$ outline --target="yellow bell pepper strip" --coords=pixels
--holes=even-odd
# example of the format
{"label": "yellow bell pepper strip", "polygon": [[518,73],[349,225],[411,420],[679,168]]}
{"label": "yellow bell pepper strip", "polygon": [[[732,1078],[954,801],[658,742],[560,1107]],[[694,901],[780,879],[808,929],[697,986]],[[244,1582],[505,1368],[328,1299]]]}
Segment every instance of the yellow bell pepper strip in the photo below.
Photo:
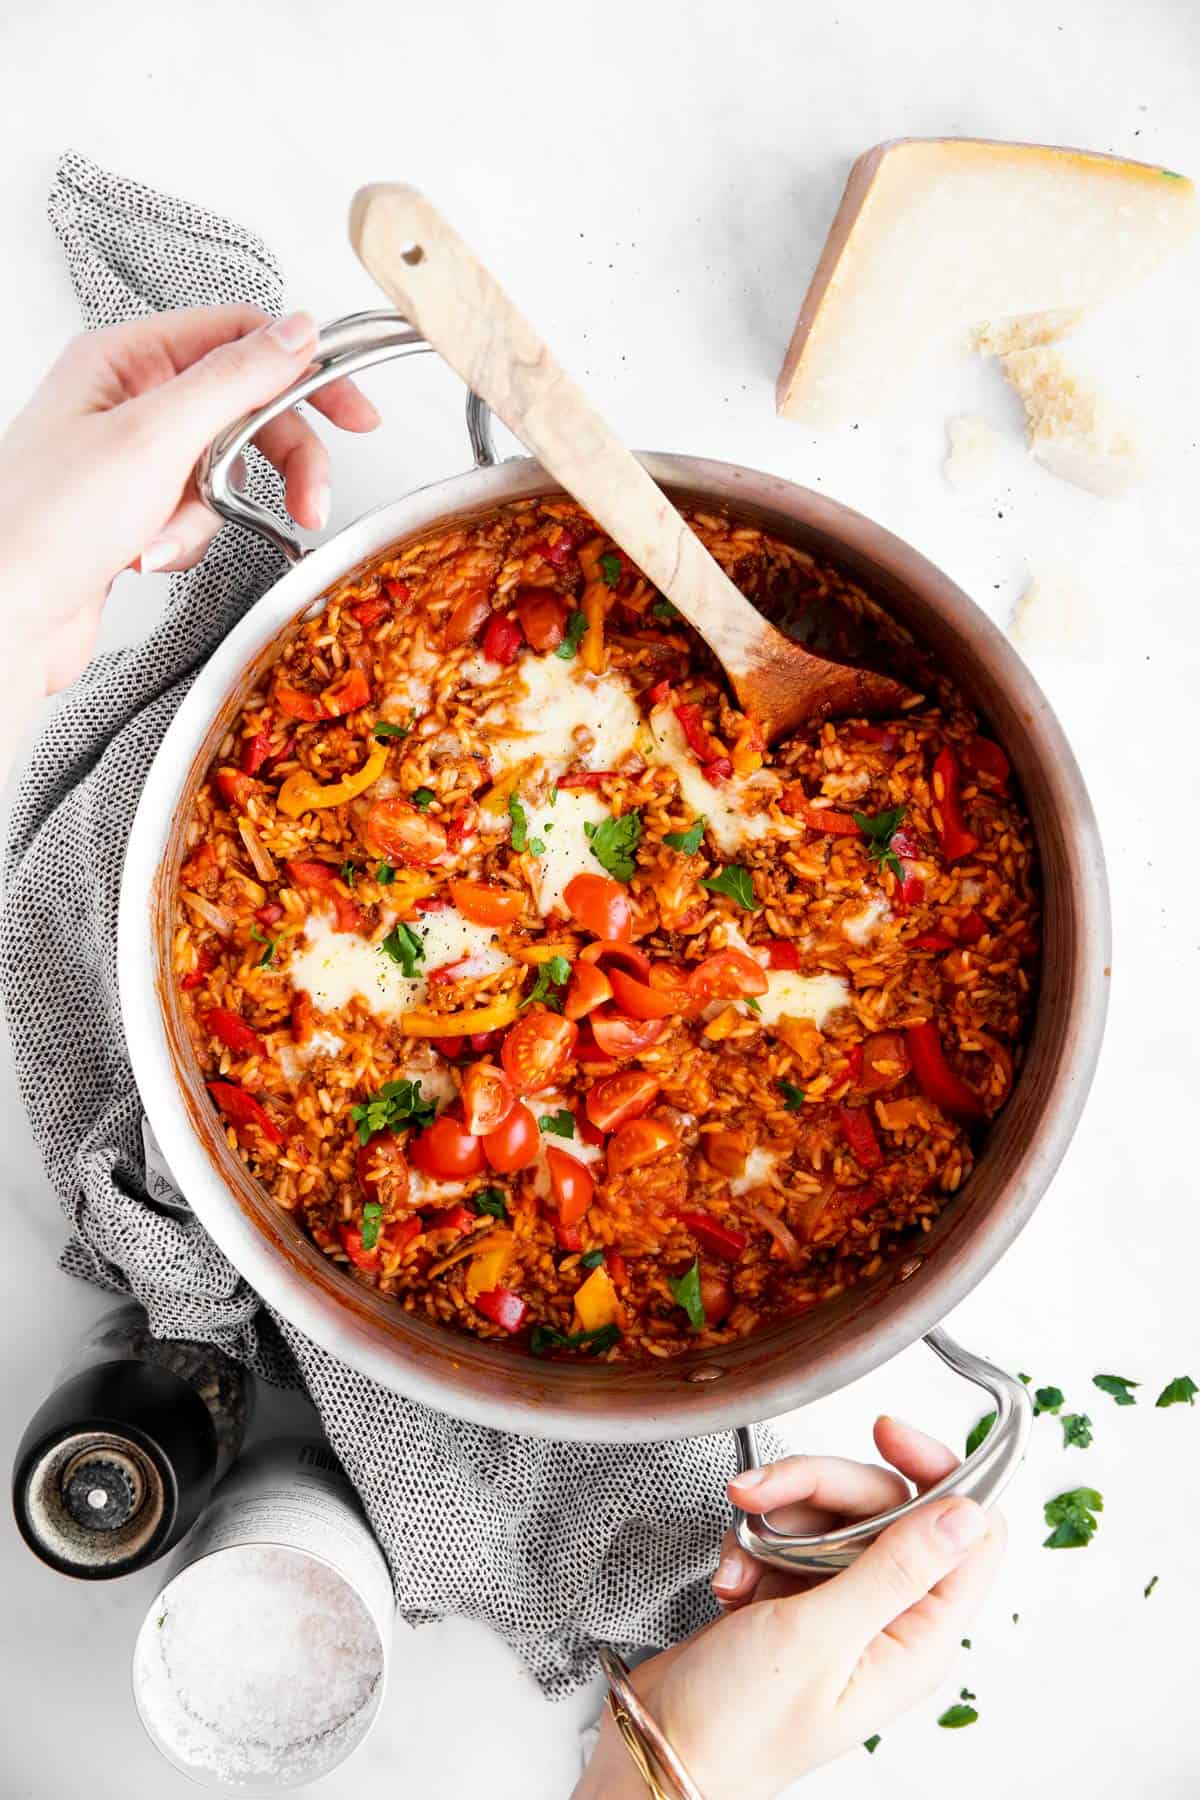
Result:
{"label": "yellow bell pepper strip", "polygon": [[593,1331],[616,1322],[619,1310],[619,1303],[616,1291],[610,1276],[602,1264],[593,1270],[574,1295],[574,1309],[582,1330]]}
{"label": "yellow bell pepper strip", "polygon": [[465,1289],[468,1301],[473,1303],[480,1294],[487,1293],[497,1288],[506,1273],[515,1252],[515,1234],[510,1231],[496,1231],[489,1235],[484,1249],[473,1258],[467,1271]]}
{"label": "yellow bell pepper strip", "polygon": [[601,674],[607,665],[604,635],[605,618],[612,599],[612,591],[605,580],[600,560],[605,540],[599,536],[580,547],[579,560],[586,581],[580,604],[587,624],[580,648],[580,655],[583,666],[590,673]]}
{"label": "yellow bell pepper strip", "polygon": [[413,1008],[401,1015],[398,1026],[404,1035],[418,1037],[468,1036],[505,1028],[514,1020],[520,1007],[520,993],[512,992],[488,1004],[456,1013],[439,1013],[426,1008]]}
{"label": "yellow bell pepper strip", "polygon": [[735,775],[741,777],[751,775],[763,766],[765,744],[761,727],[755,718],[745,714],[738,724],[730,754]]}
{"label": "yellow bell pepper strip", "polygon": [[322,785],[308,772],[300,771],[288,777],[281,786],[277,801],[278,810],[290,818],[297,819],[306,811],[333,807],[347,802],[364,792],[383,774],[389,755],[388,745],[381,743],[374,746],[360,769],[334,783]]}
{"label": "yellow bell pepper strip", "polygon": [[490,788],[479,802],[479,809],[490,816],[502,816],[507,812],[510,798],[528,774],[532,774],[537,765],[537,759],[529,758],[508,769]]}

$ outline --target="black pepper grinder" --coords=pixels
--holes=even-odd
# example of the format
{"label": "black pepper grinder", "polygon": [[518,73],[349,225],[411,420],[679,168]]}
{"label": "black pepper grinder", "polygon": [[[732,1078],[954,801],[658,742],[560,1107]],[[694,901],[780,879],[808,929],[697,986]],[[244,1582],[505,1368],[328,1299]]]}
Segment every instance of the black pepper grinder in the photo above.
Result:
{"label": "black pepper grinder", "polygon": [[154,1338],[142,1308],[130,1302],[105,1315],[78,1345],[57,1386],[31,1419],[18,1449],[13,1472],[13,1504],[18,1527],[33,1553],[58,1572],[85,1579],[111,1579],[155,1562],[187,1533],[241,1448],[248,1416],[251,1382],[245,1370],[210,1345]]}

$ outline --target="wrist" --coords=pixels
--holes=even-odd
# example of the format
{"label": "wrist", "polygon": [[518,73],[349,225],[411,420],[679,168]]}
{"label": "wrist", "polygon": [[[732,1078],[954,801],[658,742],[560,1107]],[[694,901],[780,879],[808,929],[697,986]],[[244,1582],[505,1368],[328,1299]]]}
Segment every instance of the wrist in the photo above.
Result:
{"label": "wrist", "polygon": [[616,1727],[610,1708],[606,1702],[601,1719],[599,1739],[586,1768],[572,1795],[572,1800],[647,1800],[646,1784],[636,1767]]}

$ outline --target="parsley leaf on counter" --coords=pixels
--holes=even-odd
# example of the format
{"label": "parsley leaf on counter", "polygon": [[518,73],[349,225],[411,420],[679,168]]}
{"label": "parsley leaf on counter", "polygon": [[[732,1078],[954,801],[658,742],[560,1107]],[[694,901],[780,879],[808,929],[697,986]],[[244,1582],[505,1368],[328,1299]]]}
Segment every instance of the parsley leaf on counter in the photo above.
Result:
{"label": "parsley leaf on counter", "polygon": [[1135,1397],[1129,1390],[1141,1384],[1126,1378],[1109,1374],[1098,1374],[1093,1377],[1093,1384],[1102,1391],[1110,1395],[1119,1406],[1130,1406],[1136,1404]]}
{"label": "parsley leaf on counter", "polygon": [[575,1136],[575,1116],[568,1108],[559,1108],[553,1114],[541,1115],[538,1120],[539,1130],[543,1135],[549,1133],[572,1140]]}
{"label": "parsley leaf on counter", "polygon": [[620,555],[614,552],[607,552],[599,558],[599,565],[604,581],[609,588],[615,589],[620,579],[622,568],[622,563]]}
{"label": "parsley leaf on counter", "polygon": [[357,1125],[360,1143],[365,1145],[373,1135],[386,1130],[408,1127],[415,1131],[424,1130],[436,1116],[436,1103],[423,1099],[420,1081],[405,1078],[386,1083],[363,1103],[351,1107],[351,1117]]}
{"label": "parsley leaf on counter", "polygon": [[635,809],[621,816],[604,820],[597,824],[586,822],[584,828],[594,858],[617,880],[627,882],[631,880],[635,871],[635,854],[642,835],[643,825],[640,812]]}
{"label": "parsley leaf on counter", "polygon": [[1085,1414],[1072,1413],[1063,1415],[1060,1421],[1063,1429],[1063,1448],[1072,1447],[1087,1448],[1093,1442],[1090,1418]]}
{"label": "parsley leaf on counter", "polygon": [[1086,1547],[1097,1529],[1098,1522],[1095,1515],[1103,1510],[1103,1497],[1094,1489],[1083,1487],[1061,1493],[1044,1504],[1045,1523],[1053,1528],[1042,1547],[1057,1548]]}
{"label": "parsley leaf on counter", "polygon": [[963,1638],[961,1641],[961,1647],[967,1650],[972,1649],[972,1642],[970,1638]]}
{"label": "parsley leaf on counter", "polygon": [[562,995],[551,992],[551,988],[561,988],[570,980],[571,966],[567,959],[560,955],[555,955],[539,965],[534,987],[521,1003],[522,1008],[540,1000],[551,1010],[561,1010]]}
{"label": "parsley leaf on counter", "polygon": [[979,1715],[974,1707],[966,1704],[956,1703],[945,1710],[936,1722],[940,1727],[948,1729],[959,1729],[975,1723]]}
{"label": "parsley leaf on counter", "polygon": [[708,1322],[701,1293],[698,1257],[686,1272],[679,1278],[667,1277],[667,1284],[678,1305],[687,1313],[691,1327],[696,1331],[702,1331]]}
{"label": "parsley leaf on counter", "polygon": [[700,848],[703,838],[706,820],[705,816],[699,816],[685,832],[664,833],[663,842],[673,849],[687,855],[696,854]]}
{"label": "parsley leaf on counter", "polygon": [[743,909],[749,911],[759,910],[755,900],[752,878],[747,870],[739,865],[726,865],[716,877],[701,879],[700,885],[711,892],[721,894],[731,898]]}
{"label": "parsley leaf on counter", "polygon": [[381,1203],[367,1201],[362,1208],[360,1234],[363,1249],[370,1250],[377,1247],[380,1233],[383,1209]]}
{"label": "parsley leaf on counter", "polygon": [[581,1348],[597,1353],[606,1350],[619,1341],[621,1334],[617,1324],[611,1323],[604,1326],[571,1334],[565,1334],[552,1327],[541,1325],[535,1326],[531,1334],[529,1346],[533,1355],[544,1355],[550,1348]]}
{"label": "parsley leaf on counter", "polygon": [[478,1214],[501,1218],[507,1217],[507,1203],[505,1193],[497,1187],[486,1187],[470,1197],[470,1203]]}
{"label": "parsley leaf on counter", "polygon": [[414,978],[418,961],[424,960],[425,954],[423,939],[405,923],[398,921],[377,948],[400,967],[406,979]]}
{"label": "parsley leaf on counter", "polygon": [[1143,1590],[1144,1597],[1148,1599],[1158,1584],[1159,1578],[1156,1574],[1150,1580]]}
{"label": "parsley leaf on counter", "polygon": [[1155,1403],[1159,1409],[1176,1404],[1187,1403],[1190,1407],[1195,1405],[1195,1396],[1200,1390],[1190,1376],[1184,1375],[1174,1379],[1164,1388]]}
{"label": "parsley leaf on counter", "polygon": [[570,660],[574,658],[587,625],[586,616],[582,610],[574,609],[569,615],[563,640],[557,647],[554,655],[563,660]]}
{"label": "parsley leaf on counter", "polygon": [[511,842],[514,851],[521,853],[525,851],[527,842],[528,824],[526,812],[518,796],[514,793],[509,796],[508,811],[512,823]]}
{"label": "parsley leaf on counter", "polygon": [[421,812],[425,812],[436,797],[435,791],[426,786],[420,786],[410,794],[410,799],[413,805]]}
{"label": "parsley leaf on counter", "polygon": [[874,1734],[863,1742],[863,1747],[868,1753],[873,1754],[881,1741],[880,1734]]}
{"label": "parsley leaf on counter", "polygon": [[805,1091],[797,1085],[781,1078],[775,1082],[783,1097],[786,1111],[797,1112],[803,1108],[806,1098]]}
{"label": "parsley leaf on counter", "polygon": [[979,1419],[966,1439],[965,1453],[968,1457],[985,1441],[995,1423],[997,1416],[996,1412],[992,1411]]}
{"label": "parsley leaf on counter", "polygon": [[891,870],[898,880],[904,880],[904,871],[898,856],[891,848],[892,837],[905,816],[905,807],[886,809],[873,817],[855,811],[851,816],[868,841],[867,847],[869,857]]}
{"label": "parsley leaf on counter", "polygon": [[1034,1417],[1040,1416],[1043,1412],[1057,1414],[1064,1403],[1064,1395],[1059,1388],[1052,1386],[1036,1389],[1034,1397]]}
{"label": "parsley leaf on counter", "polygon": [[969,1690],[964,1686],[960,1691],[960,1700],[965,1701],[974,1701],[978,1696]]}

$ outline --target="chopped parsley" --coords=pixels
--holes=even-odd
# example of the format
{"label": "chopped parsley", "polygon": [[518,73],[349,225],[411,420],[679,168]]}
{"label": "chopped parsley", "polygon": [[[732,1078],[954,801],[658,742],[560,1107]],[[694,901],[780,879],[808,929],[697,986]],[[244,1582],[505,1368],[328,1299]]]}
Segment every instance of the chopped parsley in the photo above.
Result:
{"label": "chopped parsley", "polygon": [[698,852],[702,843],[706,821],[705,816],[699,816],[685,832],[665,833],[663,840],[669,847],[686,855],[692,855]]}
{"label": "chopped parsley", "polygon": [[1046,1502],[1044,1508],[1045,1521],[1052,1529],[1043,1546],[1050,1548],[1086,1547],[1097,1528],[1096,1514],[1103,1510],[1103,1497],[1094,1489],[1081,1487],[1063,1493]]}
{"label": "chopped parsley", "polygon": [[1098,1374],[1093,1377],[1093,1384],[1102,1391],[1110,1395],[1118,1406],[1130,1406],[1136,1404],[1135,1396],[1129,1391],[1141,1384],[1126,1378],[1109,1374]]}
{"label": "chopped parsley", "polygon": [[1092,1444],[1092,1422],[1086,1414],[1073,1413],[1062,1415],[1061,1422],[1063,1433],[1063,1448],[1074,1447],[1085,1449]]}
{"label": "chopped parsley", "polygon": [[948,1729],[958,1729],[974,1724],[978,1719],[978,1712],[972,1705],[957,1702],[944,1711],[937,1722],[940,1727]]}
{"label": "chopped parsley", "polygon": [[408,724],[403,726],[387,721],[377,721],[372,729],[373,735],[378,741],[385,741],[391,739],[402,739],[410,735],[417,716],[415,711],[411,714]]}
{"label": "chopped parsley", "polygon": [[806,1098],[805,1090],[786,1080],[779,1078],[776,1084],[782,1095],[784,1100],[785,1109],[792,1112],[798,1112],[803,1108]]}
{"label": "chopped parsley", "polygon": [[874,1734],[863,1742],[863,1748],[869,1753],[873,1755],[881,1741],[881,1738],[879,1734]]}
{"label": "chopped parsley", "polygon": [[527,848],[532,855],[536,856],[540,856],[544,854],[547,846],[544,840],[539,837],[535,837],[528,840]]}
{"label": "chopped parsley", "polygon": [[1148,1598],[1154,1590],[1158,1583],[1159,1578],[1156,1574],[1150,1580],[1143,1590],[1144,1598]]}
{"label": "chopped parsley", "polygon": [[420,786],[410,794],[410,799],[413,805],[421,812],[425,812],[437,797],[434,791],[426,786]]}
{"label": "chopped parsley", "polygon": [[584,829],[592,854],[605,870],[619,881],[627,882],[632,879],[636,865],[636,851],[642,835],[643,824],[640,812],[635,809],[625,814],[596,823],[585,822]]}
{"label": "chopped parsley", "polygon": [[1193,1407],[1195,1403],[1195,1396],[1200,1390],[1190,1376],[1184,1375],[1169,1382],[1156,1401],[1156,1407],[1163,1408],[1173,1405],[1185,1403]]}
{"label": "chopped parsley", "polygon": [[513,850],[519,853],[524,852],[527,844],[528,824],[525,810],[517,794],[509,795],[508,810],[512,824],[511,841]]}
{"label": "chopped parsley", "polygon": [[539,1129],[542,1134],[551,1134],[570,1139],[575,1138],[575,1116],[568,1108],[559,1108],[553,1113],[540,1116],[538,1120]]}
{"label": "chopped parsley", "polygon": [[357,1125],[360,1143],[365,1144],[377,1133],[406,1127],[419,1132],[431,1124],[436,1114],[436,1103],[423,1099],[420,1081],[405,1078],[386,1083],[363,1103],[351,1107],[351,1116]]}
{"label": "chopped parsley", "polygon": [[264,969],[272,964],[278,939],[269,939],[256,923],[251,925],[250,932],[252,939],[266,947],[256,966]]}
{"label": "chopped parsley", "polygon": [[1064,1403],[1064,1395],[1058,1387],[1048,1386],[1035,1390],[1034,1398],[1034,1416],[1040,1416],[1043,1412],[1057,1414]]}
{"label": "chopped parsley", "polygon": [[366,1251],[377,1247],[381,1228],[383,1208],[380,1202],[365,1202],[362,1209],[360,1233],[362,1246]]}
{"label": "chopped parsley", "polygon": [[582,610],[576,609],[570,613],[562,642],[556,648],[555,655],[563,660],[570,660],[574,658],[587,625],[586,616]]}
{"label": "chopped parsley", "polygon": [[540,1356],[555,1348],[585,1349],[593,1353],[599,1353],[606,1350],[619,1341],[621,1334],[618,1326],[614,1322],[594,1329],[566,1335],[551,1326],[536,1325],[531,1333],[529,1346],[532,1353]]}
{"label": "chopped parsley", "polygon": [[890,870],[898,880],[904,880],[904,871],[899,858],[891,847],[893,836],[905,816],[905,807],[886,809],[873,817],[855,811],[851,816],[866,838],[869,857]]}
{"label": "chopped parsley", "polygon": [[985,1441],[996,1421],[997,1413],[992,1411],[979,1419],[967,1437],[965,1453],[968,1457]]}
{"label": "chopped parsley", "polygon": [[580,1266],[592,1270],[604,1263],[605,1258],[603,1249],[596,1249],[585,1253],[579,1258]]}
{"label": "chopped parsley", "polygon": [[425,954],[423,939],[406,924],[398,921],[377,948],[401,968],[404,977],[408,979],[415,978],[417,961],[424,960]]}
{"label": "chopped parsley", "polygon": [[667,1277],[667,1284],[676,1302],[687,1314],[691,1328],[695,1331],[702,1331],[708,1322],[701,1293],[698,1257],[683,1275],[677,1278]]}
{"label": "chopped parsley", "polygon": [[661,598],[654,602],[650,609],[651,616],[658,621],[665,624],[670,624],[681,616],[677,608],[670,602]]}
{"label": "chopped parsley", "polygon": [[347,860],[340,867],[339,873],[341,878],[352,891],[354,890],[357,874],[356,866]]}
{"label": "chopped parsley", "polygon": [[564,987],[570,978],[571,966],[567,959],[560,955],[556,955],[539,965],[534,987],[521,1003],[521,1008],[541,1000],[550,1010],[561,1010],[562,995],[550,990]]}
{"label": "chopped parsley", "polygon": [[743,997],[743,1002],[747,1009],[756,1015],[761,1015],[761,1006],[758,1000],[753,997]]}
{"label": "chopped parsley", "polygon": [[715,877],[702,879],[700,885],[711,892],[724,895],[734,900],[739,906],[748,911],[758,910],[754,895],[752,878],[744,867],[735,864],[725,866]]}
{"label": "chopped parsley", "polygon": [[375,878],[379,885],[391,885],[395,880],[396,872],[393,866],[387,861],[382,861],[377,868]]}
{"label": "chopped parsley", "polygon": [[500,1188],[492,1186],[481,1190],[470,1197],[470,1203],[478,1214],[501,1218],[507,1217],[507,1202],[505,1194]]}
{"label": "chopped parsley", "polygon": [[615,589],[620,579],[622,568],[621,556],[614,552],[607,552],[599,558],[599,565],[604,582],[610,588]]}
{"label": "chopped parsley", "polygon": [[972,1642],[970,1638],[963,1638],[961,1641],[961,1647],[967,1650],[972,1649]]}
{"label": "chopped parsley", "polygon": [[960,1700],[970,1702],[976,1699],[977,1695],[964,1686],[960,1691]]}

